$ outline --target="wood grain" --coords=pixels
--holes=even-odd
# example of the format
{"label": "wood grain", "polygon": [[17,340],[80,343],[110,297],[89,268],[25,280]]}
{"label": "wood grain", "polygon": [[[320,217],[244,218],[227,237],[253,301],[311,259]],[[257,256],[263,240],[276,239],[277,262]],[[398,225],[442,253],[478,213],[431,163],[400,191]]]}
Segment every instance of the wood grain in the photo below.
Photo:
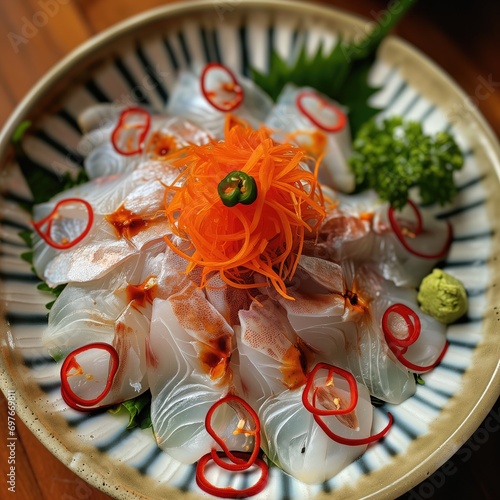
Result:
{"label": "wood grain", "polygon": [[[64,56],[91,36],[132,15],[169,2],[165,0],[4,0],[0,4],[0,124],[5,121],[14,108],[43,74]],[[500,31],[497,26],[500,15],[500,1],[479,1],[447,0],[438,2],[420,2],[400,24],[396,32],[430,57],[448,72],[477,104],[497,135],[500,136],[500,59],[497,54],[500,47]],[[48,452],[17,417],[16,447],[17,485],[14,498],[18,500],[64,500],[83,499],[102,500],[110,497],[87,485]],[[480,434],[471,438],[450,462],[454,472],[442,469],[429,479],[431,487],[416,489],[403,497],[413,500],[424,498],[471,498],[489,500],[497,497],[500,481],[497,468],[500,461],[500,432],[490,430],[488,440],[478,445]],[[324,2],[373,19],[383,14],[386,4],[384,0],[330,0]],[[6,418],[7,412],[6,401],[2,394],[0,398],[0,498],[9,498],[5,493],[8,454]],[[498,402],[480,429],[496,429],[492,415],[500,416],[500,403]],[[492,82],[485,98],[478,99],[478,87],[484,80]]]}

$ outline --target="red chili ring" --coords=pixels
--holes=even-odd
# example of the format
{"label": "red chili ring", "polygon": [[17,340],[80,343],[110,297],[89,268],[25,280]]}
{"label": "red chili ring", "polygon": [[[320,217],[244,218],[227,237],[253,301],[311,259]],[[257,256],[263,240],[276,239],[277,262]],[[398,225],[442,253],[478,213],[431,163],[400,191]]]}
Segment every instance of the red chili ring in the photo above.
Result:
{"label": "red chili ring", "polygon": [[[234,110],[240,106],[243,101],[244,97],[244,93],[242,88],[235,75],[230,69],[223,65],[219,63],[208,63],[204,68],[200,76],[201,90],[206,100],[216,109],[223,112],[230,112]],[[224,70],[229,75],[231,79],[233,84],[239,89],[239,92],[235,92],[236,98],[232,104],[226,107],[222,107],[214,102],[210,95],[210,91],[207,90],[206,85],[206,77],[209,70],[216,68]]]}
{"label": "red chili ring", "polygon": [[[50,213],[42,219],[36,222],[32,221],[32,225],[39,236],[49,245],[56,249],[63,250],[70,248],[84,239],[90,231],[92,227],[94,219],[94,213],[91,205],[86,200],[79,198],[68,198],[58,202]],[[59,243],[54,241],[50,236],[50,234],[54,217],[57,216],[58,209],[65,204],[70,204],[73,203],[80,203],[84,205],[88,213],[88,219],[86,227],[78,237],[66,243]],[[46,234],[41,228],[47,223],[47,229]]]}
{"label": "red chili ring", "polygon": [[[258,494],[266,487],[268,480],[269,472],[267,464],[260,458],[256,458],[255,465],[261,469],[261,475],[258,481],[253,486],[241,490],[237,490],[231,487],[218,487],[209,482],[205,476],[205,468],[207,464],[212,457],[211,453],[207,453],[198,461],[196,469],[196,481],[198,486],[205,492],[212,495],[224,498],[244,498]],[[224,457],[224,452],[216,452],[219,457]],[[246,455],[242,452],[233,452],[237,455]]]}
{"label": "red chili ring", "polygon": [[393,351],[397,358],[399,362],[409,369],[415,372],[426,372],[431,370],[437,366],[441,362],[447,352],[449,345],[447,341],[442,351],[438,357],[435,362],[430,365],[426,366],[417,365],[407,360],[404,356],[405,352],[395,352]]}
{"label": "red chili ring", "polygon": [[[343,415],[352,412],[355,408],[358,402],[358,392],[356,379],[354,377],[351,373],[341,368],[325,363],[318,363],[313,369],[307,377],[307,381],[302,394],[302,401],[304,406],[307,410],[315,415],[329,416],[334,415]],[[309,400],[309,393],[314,381],[314,377],[319,369],[327,369],[330,377],[333,373],[337,373],[347,381],[349,385],[351,396],[351,400],[349,406],[344,409],[334,410],[323,410],[316,407],[314,403],[316,392],[315,390],[313,394],[313,404]]]}
{"label": "red chili ring", "polygon": [[[328,132],[337,132],[343,129],[347,122],[347,117],[341,110],[313,91],[303,91],[296,95],[296,104],[301,113],[303,114],[317,127]],[[336,125],[329,127],[319,122],[304,106],[302,102],[303,99],[308,96],[315,97],[320,103],[333,109],[338,118],[338,122]]]}
{"label": "red chili ring", "polygon": [[[61,379],[61,392],[63,399],[67,405],[76,410],[89,409],[99,403],[108,394],[110,390],[119,365],[119,357],[114,347],[106,343],[96,342],[81,347],[76,349],[67,355],[61,367],[60,375]],[[86,400],[76,395],[70,387],[67,377],[67,373],[74,367],[76,355],[91,349],[101,349],[109,353],[112,361],[111,367],[109,371],[107,383],[102,393],[97,397],[91,400]]]}
{"label": "red chili ring", "polygon": [[[395,215],[395,209],[391,206],[388,210],[388,215],[391,226],[398,239],[405,248],[407,250],[414,255],[422,258],[433,259],[437,259],[445,256],[450,248],[453,235],[453,229],[449,221],[446,221],[448,228],[448,237],[445,246],[441,251],[434,254],[426,254],[413,249],[411,247],[408,243],[405,236],[400,228]],[[408,199],[407,202],[413,210],[417,219],[417,228],[414,235],[418,236],[423,230],[423,225],[422,216],[418,208],[414,202]]]}
{"label": "red chili ring", "polygon": [[[413,344],[419,337],[421,330],[421,322],[419,316],[409,307],[400,303],[396,303],[387,308],[382,318],[382,328],[387,342],[390,346],[395,344],[399,347],[407,347]],[[400,315],[405,321],[408,328],[408,337],[404,339],[401,339],[393,335],[388,325],[389,315],[393,312]],[[410,321],[410,317],[414,318],[414,322]]]}
{"label": "red chili ring", "polygon": [[[221,467],[227,470],[236,471],[242,471],[251,467],[257,458],[260,448],[261,437],[260,436],[260,421],[258,415],[248,403],[241,398],[235,395],[227,395],[212,405],[205,418],[205,427],[207,431],[215,440],[222,449],[225,456],[231,460],[234,464],[229,464],[219,459],[216,449],[212,448],[211,453],[212,459]],[[254,448],[247,462],[242,462],[235,454],[242,452],[231,452],[222,438],[216,433],[211,424],[212,415],[218,407],[230,401],[236,401],[243,406],[253,419],[255,423],[255,439]]]}
{"label": "red chili ring", "polygon": [[[151,122],[151,115],[145,110],[138,107],[133,107],[125,110],[121,113],[117,124],[111,135],[111,141],[114,148],[118,153],[125,156],[129,156],[143,152],[144,146],[144,141],[150,128]],[[118,144],[119,135],[129,115],[133,114],[136,113],[145,116],[145,122],[143,126],[139,128],[139,130],[143,129],[138,138],[138,145],[136,149],[124,150]]]}

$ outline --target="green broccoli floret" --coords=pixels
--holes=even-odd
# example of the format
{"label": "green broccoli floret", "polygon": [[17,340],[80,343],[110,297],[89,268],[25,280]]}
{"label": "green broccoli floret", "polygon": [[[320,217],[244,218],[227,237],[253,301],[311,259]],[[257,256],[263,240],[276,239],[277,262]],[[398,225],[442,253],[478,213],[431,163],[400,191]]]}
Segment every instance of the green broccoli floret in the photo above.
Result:
{"label": "green broccoli floret", "polygon": [[387,201],[395,208],[402,208],[407,202],[409,189],[414,186],[418,187],[423,204],[439,203],[443,205],[451,201],[457,192],[452,173],[463,166],[463,155],[452,136],[445,132],[440,132],[433,136],[425,135],[420,124],[416,122],[405,122],[399,117],[392,117],[379,123],[372,120],[363,125],[356,137],[353,145],[354,153],[349,163],[356,179],[357,190],[374,189],[382,200]]}

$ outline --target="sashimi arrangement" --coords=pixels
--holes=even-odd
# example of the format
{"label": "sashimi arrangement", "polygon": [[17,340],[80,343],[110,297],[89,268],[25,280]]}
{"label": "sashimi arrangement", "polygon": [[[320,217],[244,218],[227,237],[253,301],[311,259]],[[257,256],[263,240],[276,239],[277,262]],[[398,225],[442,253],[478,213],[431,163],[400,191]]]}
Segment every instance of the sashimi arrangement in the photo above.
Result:
{"label": "sashimi arrangement", "polygon": [[[181,72],[166,109],[161,113],[142,107],[122,108],[107,103],[87,109],[79,118],[85,159],[85,179],[33,206],[33,270],[56,295],[42,341],[61,366],[61,393],[67,405],[79,411],[115,410],[120,404],[145,398],[150,403],[150,420],[158,446],[181,463],[197,463],[197,483],[205,492],[222,497],[248,497],[265,489],[271,463],[308,485],[329,480],[390,431],[393,418],[389,412],[384,422],[374,421],[373,402],[401,403],[415,393],[418,377],[438,365],[447,351],[446,324],[457,320],[467,309],[467,296],[459,281],[434,268],[448,253],[454,229],[447,222],[435,219],[420,203],[446,203],[454,196],[453,173],[463,165],[460,151],[448,133],[426,137],[417,123],[369,120],[352,135],[349,109],[314,87],[290,82],[281,87],[276,102],[254,81],[217,62]],[[217,468],[237,474],[257,470],[255,484],[241,490],[214,484]]]}

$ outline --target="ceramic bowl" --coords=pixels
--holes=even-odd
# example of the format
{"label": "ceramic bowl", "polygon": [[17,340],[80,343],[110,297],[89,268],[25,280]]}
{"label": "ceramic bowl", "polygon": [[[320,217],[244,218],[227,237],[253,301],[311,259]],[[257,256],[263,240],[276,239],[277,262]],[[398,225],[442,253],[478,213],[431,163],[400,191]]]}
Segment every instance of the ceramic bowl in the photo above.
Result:
{"label": "ceramic bowl", "polygon": [[[45,294],[36,289],[36,280],[20,256],[26,249],[18,233],[29,225],[28,217],[17,204],[30,197],[8,143],[16,124],[30,118],[37,131],[28,144],[33,161],[57,174],[80,171],[84,157],[77,147],[81,134],[75,118],[86,107],[102,101],[146,104],[158,109],[164,108],[180,68],[209,61],[220,61],[236,71],[247,75],[250,66],[266,72],[272,49],[288,59],[303,42],[311,53],[322,42],[326,50],[341,37],[353,37],[366,30],[366,22],[332,9],[305,3],[272,0],[258,1],[218,2],[207,1],[172,4],[127,20],[84,44],[45,76],[18,107],[3,130],[0,140],[2,192],[0,258],[2,286],[1,337],[2,357],[1,386],[4,392],[15,388],[18,414],[41,441],[65,464],[91,484],[118,498],[198,498],[202,494],[195,482],[194,466],[181,465],[158,449],[150,430],[126,431],[127,419],[106,412],[85,414],[68,409],[61,399],[58,367],[41,345],[41,335],[46,323]],[[398,406],[384,405],[375,413],[391,411],[396,421],[388,436],[334,478],[318,486],[306,486],[273,468],[267,489],[256,497],[276,500],[314,498],[393,498],[415,486],[452,456],[480,424],[499,395],[498,359],[500,320],[495,305],[499,303],[499,288],[495,287],[500,268],[495,258],[500,244],[494,194],[499,188],[500,154],[498,144],[483,118],[469,107],[462,91],[435,65],[403,41],[391,37],[383,43],[369,80],[381,88],[372,99],[385,115],[397,114],[421,122],[428,133],[444,129],[451,131],[465,153],[465,166],[456,177],[460,192],[452,206],[434,208],[436,215],[454,224],[454,240],[443,269],[464,281],[471,302],[467,316],[447,329],[449,348],[440,366],[424,376],[425,382],[413,397]]]}

